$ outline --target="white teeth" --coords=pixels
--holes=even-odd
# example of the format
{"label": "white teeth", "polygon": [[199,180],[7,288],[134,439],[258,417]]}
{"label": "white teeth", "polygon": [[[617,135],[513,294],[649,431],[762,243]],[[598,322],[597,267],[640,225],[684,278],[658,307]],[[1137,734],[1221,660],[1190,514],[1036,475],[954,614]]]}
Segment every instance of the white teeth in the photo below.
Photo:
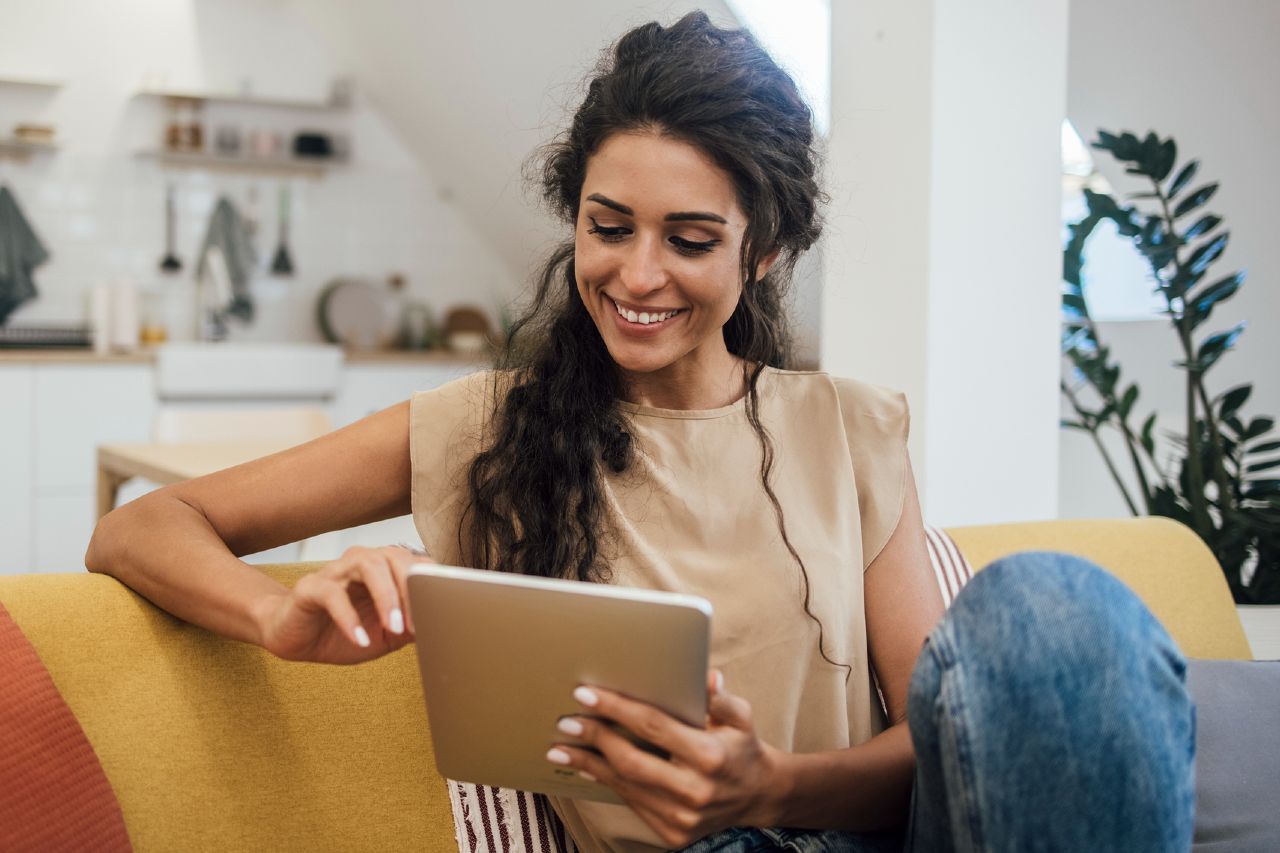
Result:
{"label": "white teeth", "polygon": [[677,310],[663,313],[635,312],[614,303],[618,313],[630,322],[642,324],[646,325],[665,321],[680,312]]}

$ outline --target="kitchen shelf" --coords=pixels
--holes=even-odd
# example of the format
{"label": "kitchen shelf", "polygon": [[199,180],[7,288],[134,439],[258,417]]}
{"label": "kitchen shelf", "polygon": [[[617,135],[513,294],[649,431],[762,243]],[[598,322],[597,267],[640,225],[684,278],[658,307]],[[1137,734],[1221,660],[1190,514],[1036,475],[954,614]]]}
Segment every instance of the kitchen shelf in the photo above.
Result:
{"label": "kitchen shelf", "polygon": [[153,160],[164,166],[199,169],[212,169],[290,175],[304,175],[319,176],[332,169],[347,166],[349,161],[337,158],[304,158],[298,157],[254,158],[237,155],[224,155],[212,153],[171,151],[160,149],[136,151],[137,158]]}
{"label": "kitchen shelf", "polygon": [[49,153],[58,150],[58,145],[53,142],[35,141],[9,137],[11,138],[0,138],[0,157],[9,157],[15,159],[24,160],[35,154]]}
{"label": "kitchen shelf", "polygon": [[41,78],[17,76],[8,76],[0,75],[0,85],[9,86],[18,86],[34,88],[40,88],[55,89],[64,86],[64,81],[47,78]]}
{"label": "kitchen shelf", "polygon": [[220,103],[245,106],[254,106],[309,111],[323,111],[336,112],[349,110],[351,105],[328,100],[278,97],[266,97],[223,92],[175,89],[144,89],[137,92],[135,96],[200,102],[205,103]]}

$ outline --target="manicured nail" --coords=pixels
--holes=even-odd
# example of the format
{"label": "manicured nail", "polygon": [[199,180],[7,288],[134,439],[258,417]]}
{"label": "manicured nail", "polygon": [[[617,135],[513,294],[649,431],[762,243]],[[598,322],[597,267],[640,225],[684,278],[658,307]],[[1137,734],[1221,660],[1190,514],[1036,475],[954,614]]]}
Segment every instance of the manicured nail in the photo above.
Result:
{"label": "manicured nail", "polygon": [[558,748],[552,747],[546,754],[546,759],[552,763],[562,765],[568,765],[571,759],[570,755],[566,752]]}
{"label": "manicured nail", "polygon": [[354,633],[357,643],[362,647],[370,647],[370,639],[365,629],[361,626],[357,626],[354,631]]}
{"label": "manicured nail", "polygon": [[584,779],[590,782],[596,782],[599,780],[591,774],[586,771],[579,771],[579,776]]}
{"label": "manicured nail", "polygon": [[724,678],[722,672],[718,670],[714,670],[714,676],[715,692],[719,693],[723,691],[724,683]]}
{"label": "manicured nail", "polygon": [[578,736],[582,734],[584,730],[583,725],[577,720],[571,717],[563,717],[558,721],[557,726],[558,730],[563,733],[572,736]]}
{"label": "manicured nail", "polygon": [[582,704],[589,707],[593,707],[598,703],[599,699],[598,695],[590,689],[584,686],[580,686],[574,690],[573,695],[576,700]]}
{"label": "manicured nail", "polygon": [[393,633],[398,634],[402,634],[404,630],[404,619],[401,609],[397,607],[390,612],[390,626]]}

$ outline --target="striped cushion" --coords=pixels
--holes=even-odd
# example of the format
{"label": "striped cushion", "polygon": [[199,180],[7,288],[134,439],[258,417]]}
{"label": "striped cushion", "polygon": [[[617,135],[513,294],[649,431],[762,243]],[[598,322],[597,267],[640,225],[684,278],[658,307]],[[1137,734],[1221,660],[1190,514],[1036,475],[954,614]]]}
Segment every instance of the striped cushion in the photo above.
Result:
{"label": "striped cushion", "polygon": [[[577,848],[543,795],[448,780],[448,785],[455,825],[455,836],[461,853],[577,853]],[[945,604],[948,608],[962,586],[974,575],[972,569],[948,534],[940,528],[926,526],[925,531],[931,565]]]}

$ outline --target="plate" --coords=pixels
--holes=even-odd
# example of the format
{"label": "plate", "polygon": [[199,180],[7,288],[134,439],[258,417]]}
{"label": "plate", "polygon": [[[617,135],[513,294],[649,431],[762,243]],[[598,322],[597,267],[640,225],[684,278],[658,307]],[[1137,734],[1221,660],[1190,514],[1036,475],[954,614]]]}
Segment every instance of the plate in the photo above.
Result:
{"label": "plate", "polygon": [[327,341],[355,349],[381,349],[391,347],[396,343],[401,323],[401,305],[398,296],[381,282],[360,278],[339,278],[326,285],[319,296],[317,318],[321,333]]}

